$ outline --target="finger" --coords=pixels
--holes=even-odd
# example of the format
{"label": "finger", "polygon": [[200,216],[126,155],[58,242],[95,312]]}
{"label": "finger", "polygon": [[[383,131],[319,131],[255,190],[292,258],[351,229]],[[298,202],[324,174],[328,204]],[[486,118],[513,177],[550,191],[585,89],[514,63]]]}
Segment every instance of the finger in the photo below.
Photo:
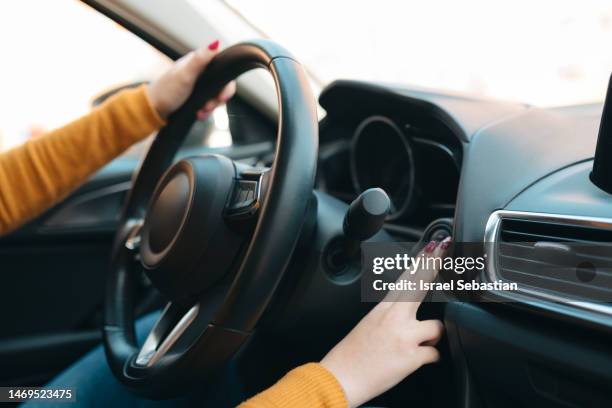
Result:
{"label": "finger", "polygon": [[429,260],[426,264],[422,274],[421,273],[420,279],[429,282],[433,282],[437,276],[439,271],[442,267],[444,262],[444,258],[448,248],[451,242],[451,237],[449,236],[434,246],[433,249],[428,252],[425,247],[424,253]]}
{"label": "finger", "polygon": [[[386,295],[382,302],[390,304],[404,300],[405,301],[413,302],[413,301],[417,300],[414,294],[414,292],[404,293],[404,291],[389,291]],[[415,281],[418,276],[418,269],[416,272],[413,268],[408,268],[396,279],[396,283],[397,282],[405,280],[410,281]],[[425,252],[430,252],[434,249],[437,244],[437,241],[432,241],[424,247],[413,259],[423,258]],[[414,262],[412,267],[415,267]]]}
{"label": "finger", "polygon": [[440,242],[440,243],[433,252],[433,256],[441,257],[445,255],[452,242],[452,238],[449,236]]}
{"label": "finger", "polygon": [[417,289],[410,291],[404,294],[404,299],[408,300],[403,307],[407,318],[416,318],[417,311],[426,295],[428,291],[422,288],[422,282],[432,282],[437,274],[438,262],[436,256],[438,253],[439,242],[433,241],[424,247],[422,251],[415,257],[415,265],[416,271],[411,271],[411,278],[415,283]]}
{"label": "finger", "polygon": [[207,111],[202,108],[199,110],[198,110],[196,114],[197,120],[201,121],[206,119],[210,116],[211,112],[209,111]]}
{"label": "finger", "polygon": [[[419,287],[424,287],[428,284],[435,281],[445,262],[445,256],[448,248],[451,242],[451,238],[447,237],[442,241],[438,243],[433,241],[425,247],[419,255],[422,257],[418,271],[415,272],[415,276]],[[416,293],[417,300],[421,303],[427,294],[428,290],[423,290]]]}
{"label": "finger", "polygon": [[202,120],[205,119],[218,107],[219,103],[216,99],[208,101],[202,108],[200,108],[196,113],[198,120]]}
{"label": "finger", "polygon": [[417,333],[416,333],[419,344],[435,345],[440,339],[443,335],[444,331],[444,327],[443,323],[439,320],[427,320],[419,322],[417,326]]}
{"label": "finger", "polygon": [[198,110],[197,115],[198,120],[202,120],[207,118],[210,114],[213,111],[220,105],[225,103],[235,94],[236,90],[236,86],[234,80],[233,82],[228,83],[215,99],[208,101],[203,107]]}
{"label": "finger", "polygon": [[437,277],[439,272],[443,267],[447,251],[451,243],[451,236],[447,237],[438,244],[431,253],[429,257],[429,261],[419,277],[420,280],[429,283],[435,281]]}
{"label": "finger", "polygon": [[196,115],[199,121],[207,118],[216,108],[218,106],[218,102],[216,100],[212,100],[208,102],[205,105],[197,111]]}
{"label": "finger", "polygon": [[231,81],[231,82],[227,84],[224,88],[219,94],[216,99],[219,104],[221,104],[225,103],[230,99],[232,98],[236,91],[236,85],[235,81]]}
{"label": "finger", "polygon": [[425,246],[414,259],[413,266],[416,270],[411,270],[405,271],[399,279],[405,279],[415,281],[415,290],[400,291],[393,293],[387,301],[393,301],[398,302],[402,300],[404,304],[401,307],[407,318],[416,318],[417,311],[423,301],[426,297],[428,292],[424,286],[429,283],[433,282],[437,277],[439,271],[442,267],[444,263],[444,256],[451,242],[451,238],[447,237],[441,242],[432,241]]}
{"label": "finger", "polygon": [[207,46],[201,47],[187,55],[188,60],[185,65],[185,69],[189,71],[190,74],[196,76],[203,71],[208,64],[218,52],[219,46],[219,41],[215,40]]}
{"label": "finger", "polygon": [[218,105],[218,101],[217,103],[216,99],[212,99],[205,103],[205,104],[201,109],[207,112],[212,112]]}
{"label": "finger", "polygon": [[418,348],[418,353],[420,365],[423,365],[438,362],[440,359],[440,354],[438,350],[434,347],[430,346],[422,346]]}

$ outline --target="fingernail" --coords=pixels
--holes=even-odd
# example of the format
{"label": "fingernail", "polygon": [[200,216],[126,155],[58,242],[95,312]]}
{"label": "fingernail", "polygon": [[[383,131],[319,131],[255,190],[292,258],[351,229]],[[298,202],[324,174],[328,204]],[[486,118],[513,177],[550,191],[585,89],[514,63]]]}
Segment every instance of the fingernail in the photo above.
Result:
{"label": "fingernail", "polygon": [[216,107],[217,106],[217,102],[215,100],[211,100],[207,102],[206,103],[202,109],[208,113],[212,112]]}
{"label": "fingernail", "polygon": [[430,241],[424,248],[424,252],[427,253],[431,253],[435,248],[437,244],[436,241]]}
{"label": "fingernail", "polygon": [[198,111],[196,115],[197,119],[201,121],[202,120],[206,119],[209,115],[209,112],[199,111]]}
{"label": "fingernail", "polygon": [[208,49],[212,51],[213,51],[217,50],[220,44],[219,40],[216,40],[214,41],[208,45]]}
{"label": "fingernail", "polygon": [[448,237],[440,244],[441,249],[445,250],[451,245],[452,241],[453,240],[449,237]]}

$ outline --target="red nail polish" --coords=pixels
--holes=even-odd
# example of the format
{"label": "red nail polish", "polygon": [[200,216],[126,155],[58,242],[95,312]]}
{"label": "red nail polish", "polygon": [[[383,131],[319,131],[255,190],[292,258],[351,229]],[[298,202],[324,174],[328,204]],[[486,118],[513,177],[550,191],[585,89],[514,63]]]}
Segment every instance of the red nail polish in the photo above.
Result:
{"label": "red nail polish", "polygon": [[435,241],[430,241],[424,248],[424,252],[427,253],[431,253],[435,248],[437,244]]}
{"label": "red nail polish", "polygon": [[208,45],[208,49],[212,51],[213,51],[217,50],[220,44],[219,40],[216,40],[214,41]]}
{"label": "red nail polish", "polygon": [[441,246],[441,249],[445,250],[451,245],[452,241],[453,240],[448,240],[443,242],[442,241],[440,248]]}

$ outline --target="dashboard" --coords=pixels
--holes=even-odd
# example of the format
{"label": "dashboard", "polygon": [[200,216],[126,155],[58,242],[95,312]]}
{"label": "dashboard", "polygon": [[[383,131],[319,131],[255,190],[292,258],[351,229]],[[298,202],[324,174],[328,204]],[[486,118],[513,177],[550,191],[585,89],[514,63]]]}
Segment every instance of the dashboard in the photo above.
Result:
{"label": "dashboard", "polygon": [[[587,223],[576,226],[576,217],[600,220],[612,214],[612,202],[608,194],[598,189],[589,180],[602,105],[598,104],[549,109],[541,109],[522,104],[469,97],[461,94],[439,93],[430,90],[348,81],[336,81],[323,91],[319,102],[327,113],[320,125],[320,147],[318,189],[348,203],[367,188],[382,187],[391,198],[392,210],[384,227],[399,240],[409,240],[421,237],[427,225],[442,218],[453,219],[453,238],[457,242],[501,241],[507,230],[526,241],[552,240],[567,241],[579,235],[584,242],[596,243],[590,236],[608,236]],[[545,295],[541,287],[527,289],[520,297],[520,301],[559,299],[570,292]],[[532,285],[546,286],[545,280],[522,263],[520,274],[530,276]],[[555,313],[572,314],[562,305],[539,302],[539,309],[551,308]],[[581,320],[601,321],[598,307],[583,314]],[[571,289],[585,284],[571,280],[562,284]],[[600,230],[612,224],[599,222]],[[522,259],[521,262],[541,262],[535,259]],[[526,231],[516,231],[517,224]],[[593,230],[575,231],[583,227]],[[515,273],[509,280],[519,279]]]}
{"label": "dashboard", "polygon": [[[609,347],[612,330],[612,258],[609,251],[612,240],[612,195],[596,187],[590,180],[603,105],[595,104],[544,109],[521,104],[432,91],[419,88],[338,80],[325,89],[319,100],[327,114],[320,124],[319,189],[347,202],[364,189],[378,185],[388,191],[394,206],[385,226],[396,241],[418,238],[427,224],[442,217],[452,218],[454,242],[483,244],[488,265],[479,280],[492,282],[498,280],[520,284],[516,292],[488,290],[467,301],[452,292],[442,305],[427,304],[426,309],[445,322],[455,378],[459,383],[461,406],[608,406],[612,396],[612,354]],[[558,262],[570,257],[578,262],[565,269]]]}

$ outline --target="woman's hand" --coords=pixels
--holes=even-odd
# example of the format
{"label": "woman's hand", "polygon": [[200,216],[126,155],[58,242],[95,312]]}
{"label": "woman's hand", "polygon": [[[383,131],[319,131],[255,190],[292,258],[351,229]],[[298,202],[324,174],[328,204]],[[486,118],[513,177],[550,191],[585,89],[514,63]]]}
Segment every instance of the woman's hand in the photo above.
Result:
{"label": "woman's hand", "polygon": [[[336,378],[344,389],[346,397],[351,407],[356,407],[368,401],[399,383],[404,378],[424,365],[438,361],[439,353],[435,347],[443,333],[443,324],[437,320],[417,321],[416,316],[417,310],[426,293],[419,293],[414,301],[400,300],[391,293],[387,298],[372,309],[347,336],[330,351],[321,362]],[[450,243],[450,237],[439,243],[431,242],[424,249],[422,254],[426,257],[441,257]],[[428,270],[420,269],[412,276],[432,282],[437,275],[438,270]]]}
{"label": "woman's hand", "polygon": [[[187,54],[175,62],[172,67],[159,77],[159,78],[148,85],[148,94],[150,101],[161,117],[165,119],[185,102],[191,93],[198,75],[202,72],[218,51],[219,45],[219,41],[217,40],[205,47],[200,48]],[[216,107],[224,103],[232,97],[236,90],[235,82],[232,81],[222,90],[216,98],[209,101],[199,110],[197,115],[198,119],[203,119],[209,115]]]}

